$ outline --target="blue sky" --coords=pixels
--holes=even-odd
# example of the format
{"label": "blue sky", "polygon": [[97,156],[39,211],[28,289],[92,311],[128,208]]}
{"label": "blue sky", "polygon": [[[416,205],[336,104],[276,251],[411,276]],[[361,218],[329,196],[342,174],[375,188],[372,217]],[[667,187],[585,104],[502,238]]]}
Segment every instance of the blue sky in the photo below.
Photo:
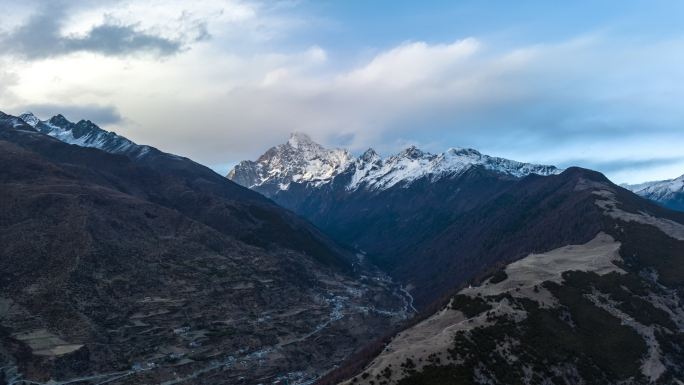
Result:
{"label": "blue sky", "polygon": [[267,148],[285,140],[290,131],[303,131],[326,145],[347,146],[357,153],[371,146],[388,155],[412,143],[435,153],[451,147],[474,147],[486,153],[524,161],[583,166],[600,170],[617,182],[634,182],[675,177],[684,173],[684,107],[684,15],[684,3],[679,1],[325,1],[262,1],[210,0],[195,2],[178,0],[24,1],[0,0],[4,12],[0,19],[0,110],[16,114],[29,109],[44,117],[61,112],[73,119],[89,118],[136,141],[194,158],[222,173],[239,160],[255,158]]}
{"label": "blue sky", "polygon": [[388,46],[407,40],[448,41],[464,36],[478,36],[484,38],[494,38],[516,43],[535,43],[545,40],[564,40],[593,30],[612,29],[628,34],[632,33],[637,36],[665,33],[670,34],[673,28],[681,28],[683,6],[681,2],[665,1],[589,1],[551,2],[522,0],[518,1],[428,1],[424,2],[406,1],[311,1],[306,3],[311,15],[323,15],[334,21],[337,28],[330,28],[316,38],[322,44],[350,47],[354,51],[360,43],[372,46]]}

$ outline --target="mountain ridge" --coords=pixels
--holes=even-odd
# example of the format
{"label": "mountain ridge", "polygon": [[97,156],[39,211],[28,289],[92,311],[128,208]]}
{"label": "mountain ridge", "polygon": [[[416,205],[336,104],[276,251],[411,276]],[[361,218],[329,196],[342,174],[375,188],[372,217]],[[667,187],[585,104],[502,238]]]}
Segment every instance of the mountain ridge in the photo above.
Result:
{"label": "mountain ridge", "polygon": [[345,187],[349,190],[363,189],[370,190],[385,190],[397,184],[407,185],[418,179],[427,176],[437,179],[465,171],[469,168],[478,165],[490,170],[515,177],[520,177],[533,173],[548,175],[561,172],[554,166],[538,165],[514,161],[482,154],[475,149],[451,148],[441,154],[432,154],[421,150],[414,146],[410,146],[397,153],[383,158],[371,148],[358,157],[353,157],[349,151],[341,149],[327,149],[311,140],[306,134],[293,133],[285,144],[278,145],[269,149],[255,161],[242,161],[227,174],[228,178],[270,196],[276,194],[278,190],[287,190],[291,183],[310,183],[315,187],[319,187],[330,182],[342,173],[352,173],[351,182]]}
{"label": "mountain ridge", "polygon": [[139,145],[128,139],[119,135],[114,132],[107,131],[102,129],[90,120],[81,120],[75,123],[70,121],[60,114],[54,116],[47,120],[41,120],[31,112],[27,112],[20,115],[19,118],[40,132],[56,138],[66,143],[78,145],[84,147],[90,147],[113,153],[121,154],[132,157],[144,157],[150,150],[156,150],[149,146]]}
{"label": "mountain ridge", "polygon": [[[413,326],[403,330],[381,346],[361,364],[350,361],[322,380],[318,384],[346,384],[417,385],[538,383],[543,384],[674,384],[683,374],[684,311],[682,297],[684,284],[684,214],[664,208],[613,184],[600,173],[578,168],[570,168],[558,176],[526,178],[484,207],[479,217],[473,212],[472,220],[483,221],[479,227],[466,231],[474,223],[466,217],[441,235],[448,244],[438,244],[421,257],[443,269],[450,261],[483,263],[488,258],[498,258],[498,263],[484,264],[480,274],[458,284],[442,306]],[[496,248],[505,248],[506,258],[497,257]],[[472,248],[479,245],[491,245],[472,252]],[[412,272],[423,270],[414,266]]]}
{"label": "mountain ridge", "polygon": [[668,208],[680,211],[684,211],[684,175],[683,175],[676,178],[667,180],[647,182],[634,185],[625,185],[624,187],[641,196],[656,202]]}

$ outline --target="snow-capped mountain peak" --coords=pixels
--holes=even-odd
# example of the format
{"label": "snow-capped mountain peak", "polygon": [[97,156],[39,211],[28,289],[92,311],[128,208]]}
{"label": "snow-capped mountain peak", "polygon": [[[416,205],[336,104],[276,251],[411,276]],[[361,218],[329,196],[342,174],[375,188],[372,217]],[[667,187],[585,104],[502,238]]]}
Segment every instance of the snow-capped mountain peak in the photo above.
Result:
{"label": "snow-capped mountain peak", "polygon": [[294,148],[305,150],[306,149],[320,151],[324,150],[323,146],[313,141],[310,136],[304,133],[298,132],[292,132],[288,140],[287,144]]}
{"label": "snow-capped mountain peak", "polygon": [[372,148],[368,148],[359,158],[359,160],[365,163],[375,163],[381,160],[381,159],[380,155]]}
{"label": "snow-capped mountain peak", "polygon": [[27,112],[22,114],[18,117],[21,119],[26,123],[35,128],[40,122],[39,118],[38,118],[31,112]]}
{"label": "snow-capped mountain peak", "polygon": [[21,119],[21,118],[6,114],[0,111],[0,124],[5,124],[18,129],[26,130],[31,131],[36,131],[30,126],[28,126],[26,122]]}
{"label": "snow-capped mountain peak", "polygon": [[447,153],[453,156],[459,156],[478,157],[478,158],[482,156],[482,154],[478,151],[477,150],[468,148],[452,147],[447,150]]}
{"label": "snow-capped mountain peak", "polygon": [[624,187],[643,197],[654,201],[666,207],[677,210],[684,211],[684,175],[674,178],[674,179],[642,183],[633,185],[621,185]]}
{"label": "snow-capped mountain peak", "polygon": [[423,152],[422,150],[418,149],[415,145],[411,145],[403,150],[399,153],[399,156],[411,159],[417,159],[431,154]]}
{"label": "snow-capped mountain peak", "polygon": [[370,148],[357,158],[353,158],[348,151],[340,149],[327,149],[315,142],[307,134],[293,133],[286,143],[273,147],[255,161],[243,161],[232,170],[227,177],[236,182],[250,188],[257,188],[267,194],[274,194],[280,190],[288,190],[292,182],[307,184],[317,187],[325,185],[341,174],[348,175],[347,190],[365,189],[370,190],[383,190],[399,184],[407,185],[416,180],[425,177],[435,180],[443,177],[460,173],[476,165],[511,177],[522,177],[532,173],[543,175],[555,174],[562,171],[553,166],[530,164],[484,155],[474,149],[452,148],[443,153],[433,154],[421,150],[415,146],[410,146],[396,154],[383,158]]}
{"label": "snow-capped mountain peak", "polygon": [[270,149],[255,161],[244,161],[239,164],[228,174],[228,178],[248,187],[261,186],[266,189],[281,190],[287,189],[292,182],[303,183],[310,183],[317,185],[327,182],[340,173],[344,171],[353,160],[352,156],[348,151],[341,149],[327,149],[315,142],[307,134],[297,132],[291,134],[287,142]]}
{"label": "snow-capped mountain peak", "polygon": [[63,115],[59,114],[50,118],[50,119],[46,122],[50,124],[58,127],[65,128],[73,123],[66,119]]}
{"label": "snow-capped mountain peak", "polygon": [[87,147],[97,148],[109,152],[122,154],[133,157],[139,157],[143,156],[151,150],[150,146],[138,145],[124,137],[120,136],[115,133],[104,130],[89,120],[81,120],[76,123],[70,122],[67,118],[60,114],[54,116],[47,120],[41,120],[29,111],[19,116],[23,121],[43,133],[67,143]]}

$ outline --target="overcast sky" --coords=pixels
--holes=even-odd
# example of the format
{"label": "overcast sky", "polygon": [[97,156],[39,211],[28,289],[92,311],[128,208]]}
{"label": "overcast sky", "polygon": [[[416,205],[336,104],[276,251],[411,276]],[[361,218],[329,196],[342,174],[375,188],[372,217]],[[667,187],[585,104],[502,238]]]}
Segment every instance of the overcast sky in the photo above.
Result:
{"label": "overcast sky", "polygon": [[244,1],[222,0],[186,1],[161,0],[62,1],[0,0],[0,110],[16,114],[30,110],[44,119],[61,112],[71,120],[90,119],[137,142],[190,157],[224,174],[236,161],[255,158],[270,146],[285,141],[290,131],[302,131],[324,144],[347,147],[358,153],[370,146],[387,155],[411,144],[436,153],[451,147],[472,147],[486,153],[519,160],[568,166],[577,165],[600,170],[619,183],[679,177],[684,171],[684,3],[680,1],[444,1]]}

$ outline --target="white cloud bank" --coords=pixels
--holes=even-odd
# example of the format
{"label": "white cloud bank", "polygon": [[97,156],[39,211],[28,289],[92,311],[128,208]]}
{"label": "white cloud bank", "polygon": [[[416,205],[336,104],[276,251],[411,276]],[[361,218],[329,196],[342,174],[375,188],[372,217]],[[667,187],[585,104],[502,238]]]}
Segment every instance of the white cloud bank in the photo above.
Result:
{"label": "white cloud bank", "polygon": [[[619,182],[671,177],[684,172],[678,143],[682,143],[684,116],[679,102],[682,98],[684,41],[620,41],[601,34],[583,36],[571,41],[505,48],[473,37],[442,43],[408,41],[342,67],[335,50],[313,44],[305,49],[276,49],[279,36],[301,26],[303,20],[281,17],[262,4],[214,1],[187,8],[187,2],[156,2],[120,2],[73,10],[70,18],[78,21],[59,33],[78,36],[111,19],[170,41],[203,29],[208,38],[195,40],[180,52],[163,58],[135,55],[105,55],[87,50],[32,60],[5,55],[0,76],[0,109],[16,112],[29,105],[112,106],[125,120],[110,127],[136,141],[188,156],[209,165],[224,165],[258,155],[267,147],[283,140],[290,131],[303,131],[324,142],[343,144],[358,150],[371,145],[388,152],[405,142],[419,142],[436,151],[450,146],[470,146],[519,160],[561,163],[579,159],[587,165],[612,164],[608,174]],[[628,160],[625,170],[615,166],[619,160]]]}

